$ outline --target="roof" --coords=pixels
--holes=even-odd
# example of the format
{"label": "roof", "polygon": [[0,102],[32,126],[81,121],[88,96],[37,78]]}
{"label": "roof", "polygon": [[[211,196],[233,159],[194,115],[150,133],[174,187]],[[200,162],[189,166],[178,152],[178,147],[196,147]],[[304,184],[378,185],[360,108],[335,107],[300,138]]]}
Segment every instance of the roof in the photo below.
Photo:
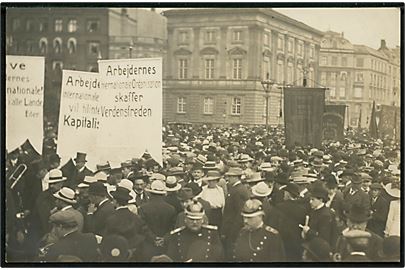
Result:
{"label": "roof", "polygon": [[296,26],[311,32],[319,36],[323,36],[323,32],[294,19],[291,18],[270,8],[231,8],[189,8],[173,9],[164,11],[163,15],[167,17],[172,16],[172,17],[177,16],[188,16],[205,14],[216,13],[221,12],[221,14],[231,14],[240,13],[244,14],[251,13],[262,13],[276,19],[278,19],[288,24]]}
{"label": "roof", "polygon": [[388,57],[383,53],[377,50],[376,50],[364,45],[354,45],[355,52],[358,53],[367,54],[371,54],[371,55],[385,59]]}

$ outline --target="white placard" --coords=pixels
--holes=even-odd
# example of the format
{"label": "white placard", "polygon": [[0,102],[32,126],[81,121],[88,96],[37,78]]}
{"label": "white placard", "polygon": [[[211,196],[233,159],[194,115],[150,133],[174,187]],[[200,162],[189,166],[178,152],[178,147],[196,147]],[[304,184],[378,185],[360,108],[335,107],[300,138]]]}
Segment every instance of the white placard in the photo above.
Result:
{"label": "white placard", "polygon": [[44,94],[44,81],[45,61],[44,57],[22,56],[18,56],[6,55],[6,146],[8,151],[12,151],[23,144],[28,139],[38,153],[42,154],[43,134],[43,116]]}
{"label": "white placard", "polygon": [[82,152],[87,153],[87,167],[93,169],[99,160],[99,151],[97,150],[96,139],[101,132],[100,115],[100,82],[98,73],[86,72],[67,70],[63,70],[59,119],[57,152],[62,158],[62,164],[70,158],[75,157],[77,152]]}
{"label": "white placard", "polygon": [[158,163],[162,164],[162,58],[144,58],[142,59],[129,59],[103,60],[99,61],[99,71],[101,83],[102,98],[101,115],[103,131],[98,138],[98,146],[104,155],[104,159],[114,162],[140,157],[147,150]]}

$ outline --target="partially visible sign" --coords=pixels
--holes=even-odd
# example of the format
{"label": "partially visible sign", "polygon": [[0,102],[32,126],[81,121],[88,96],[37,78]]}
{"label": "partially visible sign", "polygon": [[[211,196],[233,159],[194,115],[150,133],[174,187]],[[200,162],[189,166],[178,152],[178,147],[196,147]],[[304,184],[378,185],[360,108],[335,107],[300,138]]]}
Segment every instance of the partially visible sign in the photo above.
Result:
{"label": "partially visible sign", "polygon": [[330,140],[339,141],[344,139],[344,124],[346,105],[325,105],[325,111],[323,115],[323,130],[322,134],[324,140]]}
{"label": "partially visible sign", "polygon": [[162,164],[162,58],[143,58],[145,59],[109,60],[105,60],[99,61],[99,69],[101,84],[102,100],[101,115],[103,130],[99,137],[99,148],[104,155],[105,159],[114,162],[139,157],[141,157],[146,150],[158,163]]}
{"label": "partially visible sign", "polygon": [[44,57],[22,56],[15,56],[7,55],[6,60],[6,147],[8,151],[12,151],[20,146],[28,139],[38,153],[42,153],[43,135],[43,115],[44,93],[44,80],[45,62]]}
{"label": "partially visible sign", "polygon": [[59,119],[57,152],[61,157],[63,162],[75,156],[77,152],[83,152],[87,153],[88,166],[93,169],[99,160],[96,142],[97,135],[101,133],[100,112],[100,82],[98,73],[75,71],[67,70],[63,70]]}

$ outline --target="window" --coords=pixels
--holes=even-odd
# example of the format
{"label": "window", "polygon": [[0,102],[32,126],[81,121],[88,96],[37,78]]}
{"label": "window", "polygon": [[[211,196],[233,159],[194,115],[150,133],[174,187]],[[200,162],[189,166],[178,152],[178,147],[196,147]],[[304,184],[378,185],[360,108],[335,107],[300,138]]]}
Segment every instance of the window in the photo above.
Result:
{"label": "window", "polygon": [[179,67],[178,65],[179,71],[179,79],[186,79],[188,76],[188,60],[186,59],[179,59]]}
{"label": "window", "polygon": [[346,57],[342,57],[341,61],[342,60],[341,66],[342,65],[343,66],[347,66],[347,58]]}
{"label": "window", "polygon": [[27,20],[26,23],[26,31],[29,32],[35,31],[34,28],[34,22],[31,20]]}
{"label": "window", "polygon": [[332,65],[336,66],[337,65],[337,61],[338,61],[336,56],[332,56]]}
{"label": "window", "polygon": [[281,51],[284,51],[284,37],[283,37],[280,35],[279,34],[277,41],[277,49]]}
{"label": "window", "polygon": [[179,42],[180,44],[184,44],[188,43],[189,39],[189,32],[187,31],[180,31],[179,34]]}
{"label": "window", "polygon": [[359,72],[357,73],[356,74],[356,82],[363,82],[364,78],[363,80],[363,73]]}
{"label": "window", "polygon": [[240,115],[241,113],[241,99],[237,97],[234,97],[232,101],[232,112],[230,112],[234,115]]}
{"label": "window", "polygon": [[19,30],[21,26],[21,22],[20,19],[13,19],[12,26],[13,31],[17,31]]}
{"label": "window", "polygon": [[300,42],[298,44],[298,48],[297,52],[298,50],[298,55],[301,56],[303,56],[303,44],[304,43]]}
{"label": "window", "polygon": [[47,49],[48,45],[47,39],[44,37],[42,37],[39,42],[39,49],[41,54],[44,55],[47,53]]}
{"label": "window", "polygon": [[287,50],[288,48],[288,53],[292,53],[291,54],[293,53],[294,43],[293,39],[289,39],[288,41],[288,45],[287,48],[288,46]]}
{"label": "window", "polygon": [[312,67],[309,68],[308,77],[309,79],[308,86],[312,87],[316,86],[314,85],[315,83],[315,77],[314,68]]}
{"label": "window", "polygon": [[89,42],[88,51],[89,55],[98,56],[98,55],[100,51],[100,43],[98,42]]}
{"label": "window", "polygon": [[242,59],[238,58],[234,59],[233,60],[233,79],[242,79]]}
{"label": "window", "polygon": [[39,31],[42,32],[47,32],[48,30],[48,23],[44,18],[39,24]]}
{"label": "window", "polygon": [[321,59],[321,65],[326,66],[328,64],[327,61],[327,56],[322,56]]}
{"label": "window", "polygon": [[357,58],[356,61],[356,66],[359,67],[363,67],[364,65],[364,59],[362,58]]}
{"label": "window", "polygon": [[340,86],[339,96],[340,98],[344,98],[346,95],[346,89],[343,85],[341,88]]}
{"label": "window", "polygon": [[263,62],[263,79],[268,79],[272,76],[270,76],[271,72],[270,67],[271,63],[270,65],[270,58],[266,56],[265,55]]}
{"label": "window", "polygon": [[314,58],[315,56],[315,49],[313,45],[311,45],[309,49],[309,56],[310,58]]}
{"label": "window", "polygon": [[371,63],[371,69],[374,69],[374,60],[372,58]]}
{"label": "window", "polygon": [[55,54],[58,54],[62,52],[62,42],[61,38],[57,37],[58,38],[55,38],[53,42],[53,46]]}
{"label": "window", "polygon": [[205,43],[214,43],[216,39],[216,32],[212,30],[207,30],[205,33],[204,37]]}
{"label": "window", "polygon": [[57,19],[56,21],[55,19],[54,30],[56,32],[62,32],[63,30],[63,23],[62,19]]}
{"label": "window", "polygon": [[184,97],[179,97],[177,100],[177,113],[186,113],[185,106],[186,108],[186,102]]}
{"label": "window", "polygon": [[302,84],[303,79],[302,81],[303,74],[302,69],[302,64],[297,64],[296,76],[297,80],[296,78],[296,84],[297,86],[301,86]]}
{"label": "window", "polygon": [[213,79],[214,77],[214,59],[206,59],[205,62],[205,79]]}
{"label": "window", "polygon": [[73,54],[76,53],[77,43],[76,39],[74,38],[69,38],[67,45],[67,46],[69,53],[69,54]]}
{"label": "window", "polygon": [[77,30],[77,20],[75,19],[71,19],[70,21],[69,19],[68,26],[68,32],[73,33],[71,32],[76,32]]}
{"label": "window", "polygon": [[330,83],[332,86],[336,86],[336,73],[332,72],[331,75]]}
{"label": "window", "polygon": [[205,97],[207,98],[204,98],[204,114],[213,114],[213,98],[209,97]]}
{"label": "window", "polygon": [[287,82],[288,84],[292,84],[293,82],[293,65],[290,61],[287,66]]}
{"label": "window", "polygon": [[357,98],[362,98],[362,91],[363,89],[359,87],[355,87],[354,90],[354,97]]}
{"label": "window", "polygon": [[265,47],[270,47],[270,34],[268,33],[264,33],[263,38],[263,42]]}
{"label": "window", "polygon": [[233,41],[237,41],[238,42],[242,41],[242,31],[240,30],[235,30],[234,32],[233,30],[232,39]]}
{"label": "window", "polygon": [[327,82],[326,81],[326,72],[321,72],[321,84],[322,86],[326,86]]}
{"label": "window", "polygon": [[329,92],[331,97],[336,97],[336,94],[335,87],[329,87],[330,91],[331,92]]}
{"label": "window", "polygon": [[282,60],[278,60],[277,65],[277,79],[276,77],[277,82],[282,83],[284,80],[284,62]]}
{"label": "window", "polygon": [[33,53],[34,51],[34,42],[31,40],[27,40],[27,52],[29,53]]}
{"label": "window", "polygon": [[87,23],[87,31],[91,33],[93,33],[99,31],[100,25],[100,24],[99,20],[92,19],[94,20],[88,20]]}

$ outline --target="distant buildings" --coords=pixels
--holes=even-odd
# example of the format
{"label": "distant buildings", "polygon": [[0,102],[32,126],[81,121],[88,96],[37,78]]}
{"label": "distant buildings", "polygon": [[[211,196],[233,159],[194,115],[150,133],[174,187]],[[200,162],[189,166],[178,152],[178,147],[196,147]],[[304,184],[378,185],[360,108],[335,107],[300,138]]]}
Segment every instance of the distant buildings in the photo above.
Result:
{"label": "distant buildings", "polygon": [[390,50],[386,47],[384,39],[381,42],[381,49],[375,50],[363,45],[352,45],[342,34],[330,31],[327,31],[322,39],[321,44],[319,68],[320,72],[320,84],[329,88],[327,92],[327,101],[331,104],[344,104],[348,105],[346,113],[346,125],[354,127],[360,126],[364,128],[368,128],[370,119],[373,101],[378,105],[392,105],[399,106],[399,77],[400,79],[399,49]]}
{"label": "distant buildings", "polygon": [[[209,9],[179,9],[165,11],[163,15],[167,17],[168,33],[168,45],[164,71],[163,116],[166,121],[221,124],[264,124],[266,119],[265,92],[260,82],[268,77],[279,85],[302,85],[304,68],[308,74],[308,86],[315,86],[318,79],[318,65],[320,42],[323,33],[270,9],[258,8],[213,8]],[[269,116],[270,124],[283,124],[279,113],[282,102],[282,95],[280,89],[273,87],[270,92],[269,107]]]}

